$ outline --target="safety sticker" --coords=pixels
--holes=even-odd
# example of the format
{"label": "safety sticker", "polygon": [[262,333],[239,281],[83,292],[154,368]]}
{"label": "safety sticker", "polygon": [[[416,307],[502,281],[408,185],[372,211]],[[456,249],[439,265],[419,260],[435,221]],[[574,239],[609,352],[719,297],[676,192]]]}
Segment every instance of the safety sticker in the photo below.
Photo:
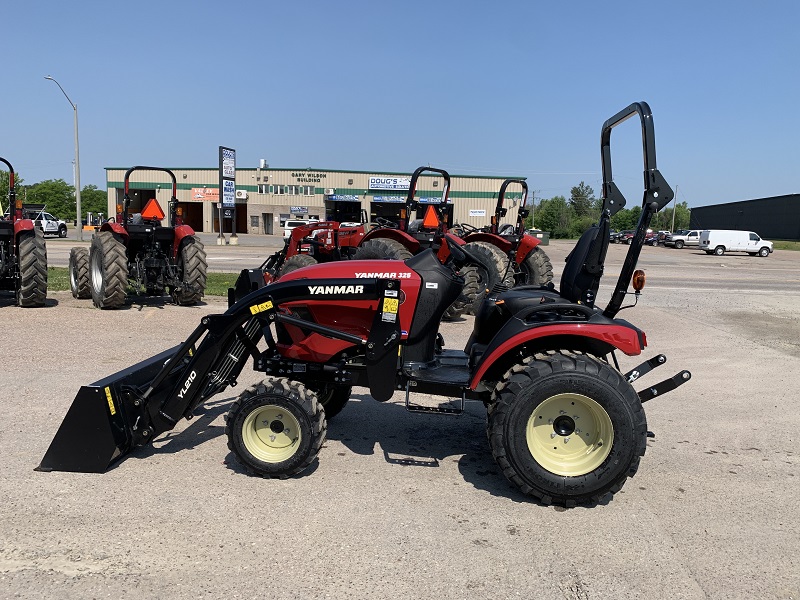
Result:
{"label": "safety sticker", "polygon": [[269,310],[273,308],[273,303],[270,301],[268,301],[263,303],[256,305],[250,307],[251,314],[253,315]]}
{"label": "safety sticker", "polygon": [[393,323],[396,322],[397,318],[397,314],[395,313],[386,312],[382,313],[382,321],[385,322],[389,322]]}
{"label": "safety sticker", "polygon": [[106,387],[105,392],[107,400],[109,407],[110,413],[113,417],[116,413],[112,397],[110,390],[110,387]]}
{"label": "safety sticker", "polygon": [[383,303],[383,311],[386,313],[397,313],[399,306],[399,300],[390,298],[384,298]]}
{"label": "safety sticker", "polygon": [[426,282],[426,289],[438,289],[438,282]]}
{"label": "safety sticker", "polygon": [[385,296],[388,297],[397,298],[398,296],[398,291],[396,290],[385,290]]}

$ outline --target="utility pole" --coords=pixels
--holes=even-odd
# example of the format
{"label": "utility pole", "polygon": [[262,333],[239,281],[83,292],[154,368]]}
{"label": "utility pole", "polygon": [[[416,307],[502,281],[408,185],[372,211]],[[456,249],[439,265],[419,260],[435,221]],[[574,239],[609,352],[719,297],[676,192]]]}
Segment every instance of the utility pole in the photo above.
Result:
{"label": "utility pole", "polygon": [[678,190],[678,185],[676,185],[675,190],[675,194],[673,200],[673,211],[672,220],[671,233],[675,231],[674,227],[675,223],[675,215],[677,202]]}

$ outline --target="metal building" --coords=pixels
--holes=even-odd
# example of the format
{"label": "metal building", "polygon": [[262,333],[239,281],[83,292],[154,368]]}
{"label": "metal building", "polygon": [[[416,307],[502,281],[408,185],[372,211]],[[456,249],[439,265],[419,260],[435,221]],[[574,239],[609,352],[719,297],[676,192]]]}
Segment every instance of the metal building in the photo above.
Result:
{"label": "metal building", "polygon": [[[411,173],[394,173],[375,171],[346,171],[308,168],[296,169],[278,169],[265,166],[259,168],[236,168],[236,208],[227,215],[223,213],[223,232],[231,232],[234,224],[237,233],[260,234],[281,234],[284,221],[295,218],[359,222],[364,218],[372,222],[378,217],[396,219],[406,199]],[[219,170],[215,168],[171,168],[177,177],[177,205],[183,209],[184,221],[198,232],[219,232]],[[526,179],[522,177],[466,176],[451,174],[449,223],[464,223],[479,227],[489,224],[501,185],[505,178]],[[171,196],[171,181],[166,173],[155,171],[136,171],[130,176],[129,191],[132,201],[130,212],[137,212],[153,197],[165,208]],[[442,197],[443,178],[426,174],[421,177],[417,186],[417,198],[421,207],[418,217],[422,218],[426,203],[438,202]],[[124,195],[124,175],[127,168],[107,167],[108,215],[115,215]],[[506,195],[507,215],[502,222],[515,222],[522,195],[520,186],[512,185]]]}
{"label": "metal building", "polygon": [[800,193],[693,208],[691,212],[690,229],[726,229],[752,231],[767,239],[790,240],[800,240]]}

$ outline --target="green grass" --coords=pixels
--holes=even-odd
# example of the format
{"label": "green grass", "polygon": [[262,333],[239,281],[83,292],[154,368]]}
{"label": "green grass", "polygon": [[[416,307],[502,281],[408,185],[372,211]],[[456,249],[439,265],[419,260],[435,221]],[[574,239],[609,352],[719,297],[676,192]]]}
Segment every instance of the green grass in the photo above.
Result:
{"label": "green grass", "polygon": [[800,242],[796,241],[774,241],[774,249],[787,250],[792,250],[796,251],[800,250]]}
{"label": "green grass", "polygon": [[[219,296],[226,297],[228,288],[233,286],[238,276],[238,273],[218,273],[208,273],[207,286],[205,293],[209,296]],[[48,267],[48,291],[70,291],[68,268],[57,267]]]}

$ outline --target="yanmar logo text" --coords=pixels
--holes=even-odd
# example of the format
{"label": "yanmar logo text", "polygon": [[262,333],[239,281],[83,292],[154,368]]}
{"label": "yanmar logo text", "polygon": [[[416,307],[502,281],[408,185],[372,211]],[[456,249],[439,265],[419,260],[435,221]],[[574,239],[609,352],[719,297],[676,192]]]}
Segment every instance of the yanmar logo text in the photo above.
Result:
{"label": "yanmar logo text", "polygon": [[364,294],[364,285],[330,285],[328,286],[307,286],[310,294],[314,295],[327,294]]}

